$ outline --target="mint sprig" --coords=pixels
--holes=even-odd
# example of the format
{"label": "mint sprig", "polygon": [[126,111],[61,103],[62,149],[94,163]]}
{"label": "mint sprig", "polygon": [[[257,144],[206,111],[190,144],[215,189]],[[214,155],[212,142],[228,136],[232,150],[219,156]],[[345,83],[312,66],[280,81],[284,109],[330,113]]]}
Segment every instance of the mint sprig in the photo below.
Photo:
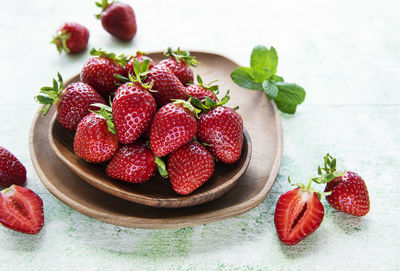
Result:
{"label": "mint sprig", "polygon": [[257,46],[253,48],[250,60],[250,67],[240,67],[234,70],[231,74],[231,78],[235,83],[244,88],[261,91],[263,90],[269,100],[274,100],[279,110],[285,113],[294,114],[298,105],[304,101],[306,93],[302,87],[293,83],[285,83],[283,77],[277,76],[278,56],[275,47],[268,48],[264,46]]}

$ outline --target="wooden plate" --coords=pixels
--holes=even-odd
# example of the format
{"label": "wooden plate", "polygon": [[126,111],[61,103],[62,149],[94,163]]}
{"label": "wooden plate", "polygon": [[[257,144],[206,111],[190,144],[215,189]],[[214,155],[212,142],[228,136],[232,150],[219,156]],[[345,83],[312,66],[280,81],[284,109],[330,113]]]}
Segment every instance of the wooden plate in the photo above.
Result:
{"label": "wooden plate", "polygon": [[[263,93],[240,88],[232,82],[229,76],[232,70],[236,68],[237,64],[222,56],[210,53],[192,52],[202,64],[193,71],[201,74],[205,82],[218,78],[220,86],[231,90],[231,100],[230,105],[239,105],[241,114],[253,144],[252,158],[247,171],[238,179],[237,184],[222,197],[204,204],[183,208],[168,209],[151,207],[138,204],[121,199],[99,190],[88,184],[76,175],[57,158],[50,148],[48,133],[51,121],[52,110],[46,118],[42,118],[39,114],[35,117],[32,127],[30,139],[30,147],[33,164],[44,185],[58,198],[68,205],[86,215],[113,224],[131,227],[154,228],[174,228],[206,223],[216,221],[243,213],[257,206],[267,195],[272,186],[278,172],[282,158],[283,144],[281,121],[275,105],[266,99]],[[156,61],[161,58],[161,54],[152,54]]]}

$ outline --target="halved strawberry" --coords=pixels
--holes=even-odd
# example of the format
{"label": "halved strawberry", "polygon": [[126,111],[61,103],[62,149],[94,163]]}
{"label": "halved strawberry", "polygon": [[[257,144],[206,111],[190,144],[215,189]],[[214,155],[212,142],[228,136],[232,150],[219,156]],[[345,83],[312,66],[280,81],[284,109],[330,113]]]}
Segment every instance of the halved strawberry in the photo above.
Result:
{"label": "halved strawberry", "polygon": [[31,190],[27,188],[15,185],[12,186],[0,192],[0,223],[6,227],[19,232],[30,234],[37,234],[42,228],[44,222],[43,207],[43,203],[40,197]]}
{"label": "halved strawberry", "polygon": [[280,240],[287,245],[295,245],[303,239],[313,233],[320,225],[324,216],[324,208],[316,191],[311,189],[309,184],[306,188],[303,184],[296,188],[291,190],[280,196],[276,206],[274,220],[275,226]]}
{"label": "halved strawberry", "polygon": [[0,146],[0,187],[8,187],[13,184],[20,185],[24,185],[26,181],[26,169],[18,159],[10,152],[6,149]]}

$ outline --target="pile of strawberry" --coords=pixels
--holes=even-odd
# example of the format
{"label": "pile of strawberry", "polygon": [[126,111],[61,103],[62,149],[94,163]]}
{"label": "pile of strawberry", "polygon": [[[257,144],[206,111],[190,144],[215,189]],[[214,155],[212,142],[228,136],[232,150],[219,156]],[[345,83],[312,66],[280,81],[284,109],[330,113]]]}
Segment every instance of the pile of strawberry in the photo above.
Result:
{"label": "pile of strawberry", "polygon": [[41,110],[45,115],[52,104],[57,109],[57,120],[65,128],[76,131],[74,139],[74,150],[77,156],[91,163],[107,163],[106,174],[112,178],[132,183],[144,183],[156,174],[157,169],[163,177],[169,177],[173,189],[179,194],[186,195],[191,193],[207,181],[214,172],[214,159],[226,163],[234,163],[240,158],[243,142],[243,122],[241,116],[233,109],[224,105],[229,99],[229,91],[220,101],[216,95],[218,91],[218,85],[204,84],[200,76],[196,76],[198,83],[194,84],[194,75],[190,67],[199,64],[189,52],[169,49],[164,53],[168,57],[156,65],[152,59],[138,51],[135,56],[118,55],[93,48],[90,52],[92,56],[83,67],[80,76],[81,82],[70,84],[64,88],[61,76],[53,80],[53,87],[43,87],[40,94],[35,99],[46,106]]}

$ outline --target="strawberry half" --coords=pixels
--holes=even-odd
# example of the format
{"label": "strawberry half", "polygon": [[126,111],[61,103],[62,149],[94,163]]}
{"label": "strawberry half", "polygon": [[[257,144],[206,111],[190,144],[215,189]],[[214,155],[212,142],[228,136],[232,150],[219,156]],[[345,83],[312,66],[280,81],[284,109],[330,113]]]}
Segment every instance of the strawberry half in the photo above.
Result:
{"label": "strawberry half", "polygon": [[155,157],[151,150],[146,147],[144,143],[136,142],[136,143],[125,145],[118,150],[112,159],[109,163],[106,170],[107,175],[115,179],[122,180],[127,182],[136,183],[142,183],[146,181],[152,177],[155,173],[157,168],[155,161]]}
{"label": "strawberry half", "polygon": [[108,119],[98,114],[103,114],[110,118],[112,118],[108,112],[103,108],[97,113],[91,113],[84,118],[79,124],[74,137],[74,151],[77,156],[88,162],[97,163],[108,161],[116,152],[119,146],[118,138],[115,133],[115,129]]}
{"label": "strawberry half", "polygon": [[88,29],[84,26],[80,24],[76,23],[66,23],[58,30],[56,35],[51,42],[51,43],[55,44],[59,53],[63,50],[67,53],[75,54],[80,52],[84,50],[87,46],[89,38],[89,33]]}
{"label": "strawberry half", "polygon": [[168,170],[168,174],[173,188],[178,194],[186,195],[191,193],[205,183],[212,175],[214,171],[214,159],[210,152],[200,144],[196,142],[191,142],[181,147],[177,150],[171,153],[168,158],[168,162],[167,166]]}
{"label": "strawberry half", "polygon": [[150,137],[150,146],[155,155],[162,157],[172,152],[192,140],[196,133],[197,129],[197,122],[195,116],[199,111],[199,110],[195,108],[188,102],[182,100],[178,100],[173,103],[168,104],[159,109],[154,118],[151,126]]}
{"label": "strawberry half", "polygon": [[187,93],[190,97],[194,97],[200,100],[201,101],[208,97],[215,102],[217,102],[217,99],[216,94],[218,94],[218,89],[219,89],[218,85],[211,85],[218,80],[215,80],[211,82],[206,85],[203,82],[199,74],[197,77],[198,84],[190,84],[186,87],[186,91]]}
{"label": "strawberry half", "polygon": [[124,67],[128,60],[124,55],[117,56],[113,53],[109,53],[101,50],[102,49],[97,50],[93,48],[89,53],[93,56],[86,63],[81,71],[80,76],[81,81],[91,86],[99,93],[106,98],[116,90],[121,81],[115,78],[113,74],[125,75],[125,71]]}
{"label": "strawberry half", "polygon": [[26,183],[26,169],[18,159],[10,152],[6,149],[0,146],[0,187],[8,187],[14,184],[22,186]]}
{"label": "strawberry half", "polygon": [[31,190],[27,188],[15,185],[0,192],[0,223],[6,227],[19,232],[30,234],[37,234],[42,228],[44,222],[43,207],[43,203],[40,197]]}
{"label": "strawberry half", "polygon": [[299,185],[300,187],[291,190],[280,196],[275,209],[274,221],[278,236],[281,241],[287,245],[294,245],[296,244],[314,232],[320,225],[324,216],[324,208],[320,200],[320,196],[313,190],[310,187],[311,179],[309,184],[306,188],[304,185]]}
{"label": "strawberry half", "polygon": [[125,72],[129,77],[129,74],[136,76],[134,69],[134,61],[135,59],[139,61],[140,65],[141,64],[147,59],[149,61],[149,65],[148,69],[152,69],[155,65],[155,64],[152,58],[148,57],[144,52],[137,51],[136,54],[136,56],[130,58],[125,67]]}
{"label": "strawberry half", "polygon": [[[324,168],[318,167],[318,172],[320,177],[313,178],[313,181],[320,183],[326,183],[325,192],[330,192],[330,194],[325,197],[331,206],[339,211],[356,216],[364,216],[370,211],[370,203],[368,190],[364,180],[356,173],[349,171],[340,172],[336,171],[336,159],[334,158],[328,153],[324,158]],[[324,175],[322,171],[326,171]]]}
{"label": "strawberry half", "polygon": [[189,51],[181,51],[179,47],[176,51],[172,51],[170,46],[164,54],[171,58],[163,60],[157,65],[168,67],[172,72],[180,81],[183,85],[187,85],[189,83],[194,81],[193,75],[193,71],[188,66],[196,66],[198,63],[193,56],[191,56]]}
{"label": "strawberry half", "polygon": [[41,94],[35,97],[36,101],[46,106],[41,111],[43,116],[46,115],[49,110],[51,105],[54,105],[57,112],[57,121],[64,127],[70,130],[76,130],[79,123],[84,117],[90,113],[89,110],[99,109],[90,105],[97,103],[105,104],[104,100],[90,85],[80,82],[69,84],[64,90],[63,80],[60,74],[58,72],[58,81],[53,79],[53,87],[42,87],[40,92]]}

